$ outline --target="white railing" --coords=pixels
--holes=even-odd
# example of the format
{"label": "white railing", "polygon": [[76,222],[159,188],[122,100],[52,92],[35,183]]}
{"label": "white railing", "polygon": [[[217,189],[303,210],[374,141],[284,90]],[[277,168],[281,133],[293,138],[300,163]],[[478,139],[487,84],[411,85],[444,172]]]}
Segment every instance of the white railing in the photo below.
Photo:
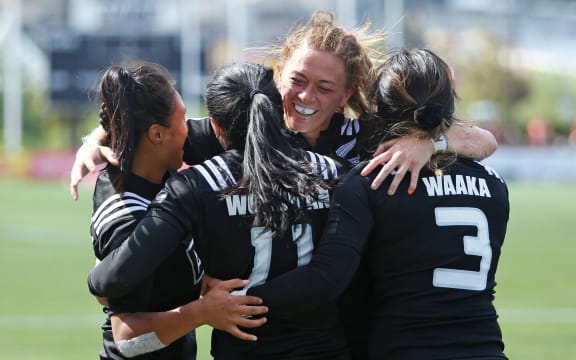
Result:
{"label": "white railing", "polygon": [[531,180],[554,181],[576,181],[576,146],[559,146],[539,147],[517,146],[500,146],[496,152],[491,156],[482,162],[493,168],[501,175],[508,180]]}

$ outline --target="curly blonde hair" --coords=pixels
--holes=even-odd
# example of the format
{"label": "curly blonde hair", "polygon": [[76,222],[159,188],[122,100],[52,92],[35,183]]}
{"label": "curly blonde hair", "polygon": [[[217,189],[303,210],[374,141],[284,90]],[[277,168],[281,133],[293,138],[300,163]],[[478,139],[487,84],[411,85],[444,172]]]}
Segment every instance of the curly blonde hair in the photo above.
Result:
{"label": "curly blonde hair", "polygon": [[365,93],[365,83],[372,67],[383,56],[378,46],[383,46],[385,34],[379,31],[371,31],[369,22],[358,28],[348,31],[336,23],[335,15],[332,11],[318,10],[313,13],[307,25],[298,26],[290,31],[281,45],[275,46],[266,51],[276,59],[281,69],[298,49],[305,45],[313,49],[328,52],[340,58],[344,63],[347,76],[347,86],[355,90],[343,110],[349,117],[361,117],[369,113],[370,109]]}

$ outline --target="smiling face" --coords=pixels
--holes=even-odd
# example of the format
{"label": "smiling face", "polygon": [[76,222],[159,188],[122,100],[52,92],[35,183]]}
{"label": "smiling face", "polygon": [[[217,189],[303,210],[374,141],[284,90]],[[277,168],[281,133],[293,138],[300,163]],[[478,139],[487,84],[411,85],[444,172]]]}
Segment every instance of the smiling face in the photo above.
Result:
{"label": "smiling face", "polygon": [[332,117],[337,110],[345,106],[352,92],[351,88],[348,86],[344,62],[336,56],[328,52],[312,49],[304,45],[297,50],[292,55],[285,63],[280,72],[279,86],[283,101],[285,121],[288,128],[301,133],[310,145],[314,145],[321,131],[328,128]]}

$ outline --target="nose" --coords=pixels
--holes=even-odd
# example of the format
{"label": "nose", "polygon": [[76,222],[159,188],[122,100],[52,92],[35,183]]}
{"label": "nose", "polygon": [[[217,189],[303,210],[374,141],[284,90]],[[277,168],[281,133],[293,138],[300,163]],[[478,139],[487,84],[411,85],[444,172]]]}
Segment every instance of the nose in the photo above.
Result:
{"label": "nose", "polygon": [[299,97],[302,102],[304,102],[311,101],[315,96],[315,91],[312,85],[308,85],[302,89],[299,94]]}

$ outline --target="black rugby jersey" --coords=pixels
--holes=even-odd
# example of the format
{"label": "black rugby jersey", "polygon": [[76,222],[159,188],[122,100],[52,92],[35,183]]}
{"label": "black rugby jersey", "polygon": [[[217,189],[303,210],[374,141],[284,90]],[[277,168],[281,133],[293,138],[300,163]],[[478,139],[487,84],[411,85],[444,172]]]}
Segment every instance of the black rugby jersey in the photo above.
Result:
{"label": "black rugby jersey", "polygon": [[[290,132],[295,146],[337,159],[343,159],[352,165],[356,165],[360,161],[368,159],[378,144],[379,139],[375,134],[373,121],[360,119],[350,119],[339,113],[335,113],[331,120],[328,128],[320,133],[315,145],[311,148],[302,135],[296,132]],[[371,296],[368,286],[368,278],[365,267],[361,266],[356,273],[348,288],[344,291],[338,300],[341,311],[341,316],[354,358],[364,360],[366,356],[367,342],[368,314]],[[214,134],[208,118],[187,119],[188,129],[188,139],[184,146],[184,161],[190,165],[197,164],[223,151]]]}
{"label": "black rugby jersey", "polygon": [[[367,159],[375,149],[378,143],[372,132],[372,122],[366,120],[345,118],[341,113],[335,113],[328,128],[321,132],[314,147],[310,147],[302,135],[296,132],[291,132],[295,145],[303,149],[335,158],[344,159],[354,165],[363,160]],[[188,131],[188,137],[184,147],[184,161],[191,166],[223,152],[222,148],[215,136],[208,117],[187,119]]]}
{"label": "black rugby jersey", "polygon": [[[200,289],[199,263],[195,254],[189,245],[189,241],[184,241],[172,254],[156,268],[152,269],[152,273],[121,296],[109,298],[109,308],[104,309],[108,315],[103,327],[103,349],[100,354],[100,359],[124,359],[114,345],[109,315],[113,313],[147,311],[165,311],[198,298]],[[140,220],[144,217],[150,202],[162,188],[163,184],[153,184],[142,178],[133,174],[129,178],[126,190],[118,194],[112,184],[119,175],[118,168],[110,165],[99,173],[93,196],[93,212],[90,230],[96,257],[101,260],[128,238]],[[195,334],[191,333],[163,349],[135,358],[139,359],[195,359],[196,351]],[[107,272],[105,261],[99,271]],[[99,293],[99,289],[90,287],[93,293]],[[140,269],[134,268],[131,272],[136,272]]]}
{"label": "black rugby jersey", "polygon": [[[252,227],[251,204],[250,195],[230,194],[222,198],[222,191],[235,184],[241,171],[242,155],[236,151],[231,150],[183,171],[172,177],[150,206],[150,210],[132,236],[120,247],[116,257],[123,259],[132,268],[157,263],[162,255],[171,251],[172,247],[188,234],[192,234],[206,273],[220,279],[242,278],[251,280],[249,286],[257,285],[308,262],[315,244],[321,233],[330,203],[328,192],[322,193],[310,200],[308,207],[307,223],[295,224],[284,238],[273,238],[259,227]],[[346,345],[335,304],[331,304],[287,317],[268,317],[268,323],[260,328],[246,330],[257,335],[260,340],[253,342],[240,340],[224,332],[214,330],[212,340],[212,354],[217,359],[346,359]],[[127,279],[123,279],[123,267],[112,264],[108,268],[115,269],[104,278],[92,271],[91,280],[111,290],[124,287]],[[326,180],[335,179],[343,169],[331,159],[314,153],[308,153],[310,159],[321,171]],[[247,289],[238,289],[238,293],[244,293]],[[152,242],[151,238],[162,239]]]}
{"label": "black rugby jersey", "polygon": [[473,160],[460,159],[437,177],[430,171],[422,171],[416,193],[407,195],[409,179],[404,179],[395,195],[388,197],[386,190],[393,178],[388,178],[376,192],[369,187],[377,172],[365,177],[359,174],[365,163],[360,164],[349,172],[335,191],[325,232],[309,266],[299,268],[262,286],[251,289],[249,295],[261,296],[272,312],[291,313],[295,303],[302,311],[333,299],[347,284],[363,256],[363,263],[369,270],[374,307],[371,314],[370,359],[504,359],[502,337],[493,303],[496,271],[506,230],[509,213],[508,191],[505,182],[492,170]]}

